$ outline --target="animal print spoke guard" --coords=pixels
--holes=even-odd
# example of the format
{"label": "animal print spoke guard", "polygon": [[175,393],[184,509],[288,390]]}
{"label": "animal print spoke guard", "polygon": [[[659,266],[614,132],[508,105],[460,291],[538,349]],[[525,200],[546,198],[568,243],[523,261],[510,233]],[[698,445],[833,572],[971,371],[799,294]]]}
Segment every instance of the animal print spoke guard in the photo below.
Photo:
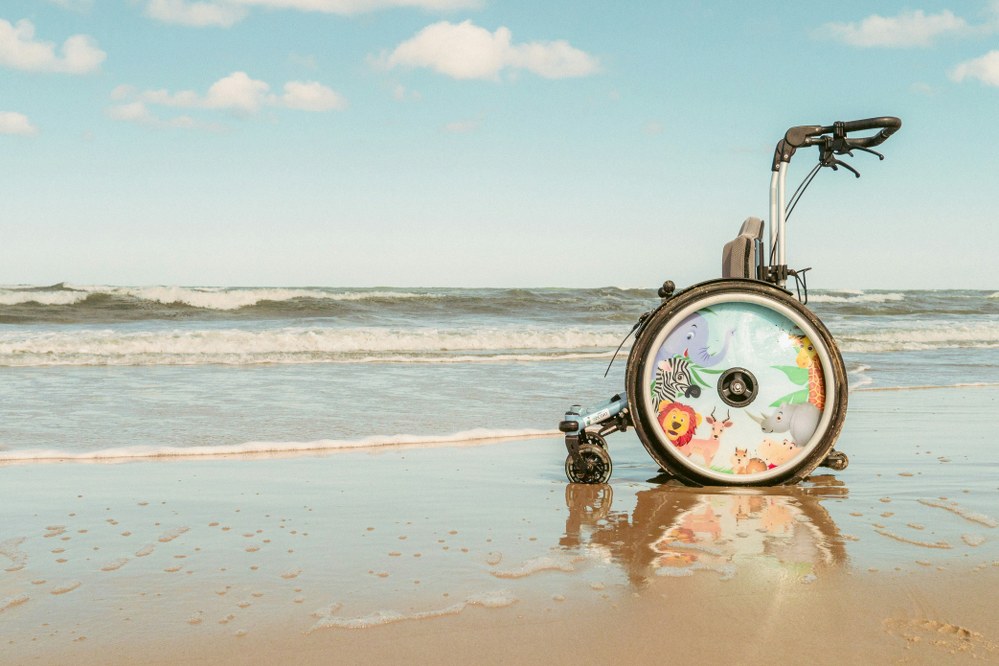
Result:
{"label": "animal print spoke guard", "polygon": [[[658,425],[657,435],[672,457],[714,475],[763,474],[803,457],[820,438],[816,434],[826,401],[822,362],[810,338],[786,314],[753,302],[721,302],[698,310],[683,318],[656,349],[651,349],[649,397]],[[756,393],[747,405],[724,399],[728,388],[719,386],[734,367],[754,379]]]}

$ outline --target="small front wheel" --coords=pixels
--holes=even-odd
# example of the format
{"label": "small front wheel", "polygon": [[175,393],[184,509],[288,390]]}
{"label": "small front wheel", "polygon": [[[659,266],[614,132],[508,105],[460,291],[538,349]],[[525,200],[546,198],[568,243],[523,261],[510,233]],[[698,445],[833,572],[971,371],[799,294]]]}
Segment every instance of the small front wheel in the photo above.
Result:
{"label": "small front wheel", "polygon": [[848,455],[834,449],[832,449],[820,466],[828,468],[837,471],[842,471],[846,469],[849,463]]}
{"label": "small front wheel", "polygon": [[609,455],[603,447],[591,444],[584,444],[579,447],[578,459],[571,454],[567,456],[565,464],[565,473],[570,482],[574,483],[595,484],[607,483],[612,473],[612,463]]}

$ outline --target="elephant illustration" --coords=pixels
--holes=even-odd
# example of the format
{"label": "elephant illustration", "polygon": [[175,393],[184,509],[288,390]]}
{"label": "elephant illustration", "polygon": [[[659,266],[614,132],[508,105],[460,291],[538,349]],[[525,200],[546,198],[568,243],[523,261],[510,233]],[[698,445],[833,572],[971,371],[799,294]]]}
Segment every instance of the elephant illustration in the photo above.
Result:
{"label": "elephant illustration", "polygon": [[735,331],[727,331],[721,350],[713,354],[708,350],[709,328],[706,318],[700,312],[695,312],[684,319],[676,329],[669,335],[660,352],[665,351],[664,358],[671,358],[675,356],[686,357],[700,366],[705,368],[714,366],[722,360],[728,351],[729,344]]}

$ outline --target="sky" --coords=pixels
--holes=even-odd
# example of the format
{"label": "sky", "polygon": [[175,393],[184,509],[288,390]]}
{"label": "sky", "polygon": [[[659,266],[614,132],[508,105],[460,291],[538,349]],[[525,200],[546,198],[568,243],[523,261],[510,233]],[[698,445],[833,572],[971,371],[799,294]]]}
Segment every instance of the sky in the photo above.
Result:
{"label": "sky", "polygon": [[[789,221],[787,257],[792,268],[810,267],[809,287],[830,289],[999,288],[999,2],[878,1],[767,3],[736,1],[618,3],[592,0],[4,0],[0,7],[0,284],[69,284],[258,286],[655,287],[668,278],[683,286],[719,276],[721,249],[748,215],[766,218],[773,147],[789,126],[890,115],[902,118],[903,128],[881,147],[885,161],[860,153],[851,161],[863,177],[824,168]],[[816,162],[812,149],[796,154],[788,181],[793,189]]]}

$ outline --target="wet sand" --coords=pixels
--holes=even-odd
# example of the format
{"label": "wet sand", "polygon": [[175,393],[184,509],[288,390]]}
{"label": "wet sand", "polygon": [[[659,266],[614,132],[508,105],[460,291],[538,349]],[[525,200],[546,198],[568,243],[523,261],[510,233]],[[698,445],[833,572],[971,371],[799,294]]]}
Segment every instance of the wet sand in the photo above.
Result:
{"label": "wet sand", "polygon": [[616,470],[610,486],[569,486],[563,476],[564,447],[557,437],[427,449],[402,448],[274,458],[257,457],[96,464],[58,463],[0,467],[5,506],[0,511],[0,644],[4,663],[392,663],[551,663],[667,659],[762,664],[805,659],[812,663],[956,663],[999,660],[999,614],[992,600],[999,583],[999,464],[991,432],[999,388],[855,392],[840,444],[852,461],[845,472],[820,474],[798,487],[766,490],[694,490],[658,485],[651,461],[631,433],[609,439]]}

